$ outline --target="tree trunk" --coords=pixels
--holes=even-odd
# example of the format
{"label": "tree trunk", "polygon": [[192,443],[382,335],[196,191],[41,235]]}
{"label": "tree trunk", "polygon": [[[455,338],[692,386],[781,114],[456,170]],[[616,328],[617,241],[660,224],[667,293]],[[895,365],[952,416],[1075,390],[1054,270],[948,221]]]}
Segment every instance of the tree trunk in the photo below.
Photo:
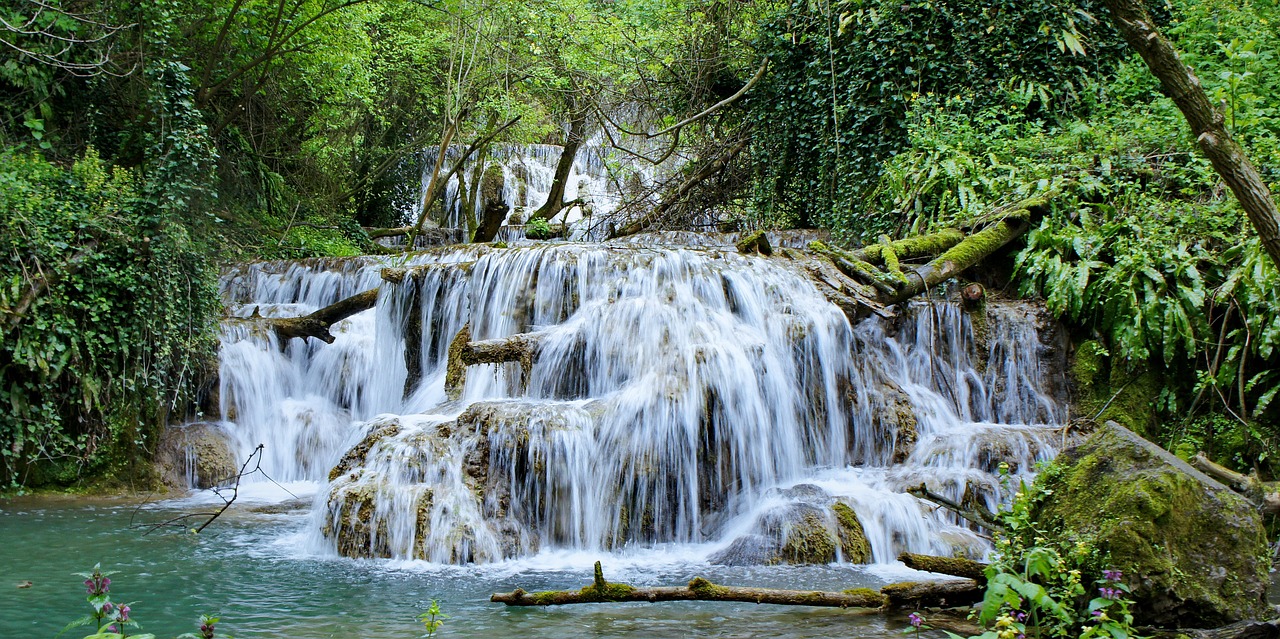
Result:
{"label": "tree trunk", "polygon": [[485,169],[480,179],[479,195],[482,207],[482,219],[472,238],[473,242],[489,242],[495,238],[507,215],[508,209],[502,198],[504,176],[501,167],[495,164]]}
{"label": "tree trunk", "polygon": [[984,590],[973,580],[891,584],[878,591],[866,588],[837,591],[803,591],[718,585],[698,576],[683,587],[636,587],[625,584],[605,582],[600,563],[596,562],[593,583],[578,590],[527,592],[518,588],[511,593],[494,593],[489,601],[510,606],[544,606],[591,603],[680,601],[719,601],[868,609],[882,612],[895,608],[915,608],[940,605],[950,606],[971,604],[981,599]]}
{"label": "tree trunk", "polygon": [[371,308],[375,305],[379,294],[379,289],[375,288],[344,299],[305,316],[293,318],[263,318],[255,307],[251,317],[238,320],[247,323],[260,323],[271,328],[283,342],[293,338],[302,338],[313,337],[332,344],[336,338],[328,331],[332,325],[355,314]]}
{"label": "tree trunk", "polygon": [[613,237],[622,237],[635,234],[643,231],[655,221],[660,219],[667,211],[699,184],[722,170],[726,165],[745,149],[750,140],[749,136],[743,138],[712,161],[706,164],[687,180],[682,183],[673,194],[667,197],[651,211],[614,233]]}
{"label": "tree trunk", "polygon": [[1257,477],[1238,473],[1215,463],[1208,459],[1203,453],[1199,452],[1189,461],[1192,466],[1226,485],[1233,490],[1245,496],[1258,505],[1261,512],[1268,515],[1275,515],[1280,514],[1280,484],[1273,482],[1262,482]]}
{"label": "tree trunk", "polygon": [[538,333],[523,333],[501,338],[478,341],[471,341],[470,325],[465,325],[455,337],[449,348],[445,382],[445,389],[450,398],[460,397],[465,380],[466,369],[471,366],[482,364],[517,363],[521,365],[520,388],[525,387],[533,363],[536,359],[542,343],[543,335]]}
{"label": "tree trunk", "polygon": [[1011,216],[1000,221],[975,234],[971,235],[926,265],[905,272],[906,284],[884,301],[894,303],[904,301],[956,276],[975,265],[1025,232],[1029,226],[1026,220]]}
{"label": "tree trunk", "polygon": [[972,579],[965,579],[942,582],[909,582],[894,584],[883,587],[880,592],[888,598],[888,606],[896,608],[953,607],[972,604],[982,600],[985,589]]}
{"label": "tree trunk", "polygon": [[578,108],[571,118],[568,135],[557,165],[550,191],[546,202],[529,216],[529,220],[537,218],[549,220],[559,213],[565,206],[564,195],[568,179],[578,152],[585,138],[584,134],[588,112],[587,108]]}
{"label": "tree trunk", "polygon": [[1160,34],[1151,18],[1139,0],[1106,0],[1106,4],[1118,29],[1127,41],[1142,57],[1152,72],[1160,81],[1165,93],[1173,99],[1190,126],[1202,151],[1234,194],[1256,230],[1264,248],[1275,264],[1280,268],[1280,213],[1268,188],[1241,148],[1231,137],[1224,126],[1224,117],[1213,108],[1197,77],[1181,61],[1171,43]]}

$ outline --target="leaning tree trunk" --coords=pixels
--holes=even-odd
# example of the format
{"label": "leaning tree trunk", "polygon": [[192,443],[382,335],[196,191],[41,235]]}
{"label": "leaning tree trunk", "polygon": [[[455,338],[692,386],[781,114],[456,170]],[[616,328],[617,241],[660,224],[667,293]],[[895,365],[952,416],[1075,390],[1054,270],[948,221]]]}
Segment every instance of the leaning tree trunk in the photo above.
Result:
{"label": "leaning tree trunk", "polygon": [[1242,149],[1231,137],[1225,128],[1223,115],[1213,108],[1197,77],[1181,61],[1171,43],[1160,34],[1151,18],[1139,0],[1106,0],[1106,4],[1118,29],[1130,45],[1138,52],[1187,120],[1202,151],[1234,194],[1256,230],[1264,248],[1275,264],[1280,268],[1280,213],[1265,183]]}
{"label": "leaning tree trunk", "polygon": [[572,117],[567,138],[558,162],[548,197],[545,203],[530,215],[530,220],[537,218],[549,220],[559,213],[565,206],[564,195],[569,176],[577,154],[585,138],[584,133],[588,112],[587,108],[578,108]]}

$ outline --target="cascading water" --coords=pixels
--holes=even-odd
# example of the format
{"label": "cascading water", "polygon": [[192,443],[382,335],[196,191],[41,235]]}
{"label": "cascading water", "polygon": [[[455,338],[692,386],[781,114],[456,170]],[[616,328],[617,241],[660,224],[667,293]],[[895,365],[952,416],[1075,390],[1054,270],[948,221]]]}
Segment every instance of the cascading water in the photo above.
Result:
{"label": "cascading water", "polygon": [[[386,262],[372,259],[244,266],[224,278],[224,293],[238,315],[294,316],[380,284],[378,306],[336,325],[334,344],[277,341],[232,323],[224,332],[221,364],[223,413],[242,453],[266,443],[264,469],[275,479],[326,482],[316,499],[313,545],[346,555],[415,558],[448,563],[489,562],[559,549],[622,553],[657,546],[682,548],[721,564],[848,560],[891,563],[901,551],[983,554],[987,543],[956,520],[904,492],[923,483],[938,493],[995,507],[1001,498],[998,464],[1023,477],[1056,452],[1056,426],[1066,418],[1040,365],[1040,341],[1033,312],[1019,305],[995,305],[974,316],[954,305],[917,303],[892,320],[868,319],[854,326],[785,260],[748,257],[715,249],[692,250],[621,244],[546,244],[503,249],[472,246],[414,256],[394,284],[379,277]],[[527,334],[538,352],[525,363],[471,365],[461,395],[451,399],[445,389],[450,344],[464,327],[475,341]]]}
{"label": "cascading water", "polygon": [[[654,185],[655,181],[676,171],[684,160],[678,153],[656,165],[639,160],[637,156],[612,149],[604,133],[598,132],[586,139],[578,151],[565,181],[564,202],[576,202],[554,219],[569,225],[571,236],[577,239],[606,237],[612,214],[625,199],[643,200],[643,193]],[[483,159],[485,166],[498,166],[501,174],[500,200],[507,208],[506,225],[496,239],[508,242],[524,239],[520,220],[547,202],[563,147],[545,144],[525,145],[495,145]],[[477,171],[472,158],[459,174],[470,177],[471,183],[454,176],[446,183],[441,199],[444,212],[440,223],[443,227],[468,229],[481,219],[485,204],[479,184],[484,167]],[[614,130],[613,138],[627,138],[625,145],[635,153],[662,156],[665,152],[644,138],[631,138]],[[427,190],[438,149],[427,149],[423,157],[422,193]],[[460,146],[446,150],[446,169],[456,163],[464,151]],[[421,212],[411,212],[414,220]]]}

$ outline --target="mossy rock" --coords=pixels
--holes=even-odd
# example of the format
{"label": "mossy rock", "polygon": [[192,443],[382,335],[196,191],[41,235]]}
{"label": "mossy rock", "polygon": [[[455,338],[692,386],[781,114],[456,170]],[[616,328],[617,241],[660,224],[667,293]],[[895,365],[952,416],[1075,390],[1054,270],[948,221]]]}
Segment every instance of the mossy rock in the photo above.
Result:
{"label": "mossy rock", "polygon": [[155,458],[156,469],[166,487],[182,490],[193,488],[204,489],[224,485],[235,478],[239,470],[227,433],[215,423],[193,423],[166,429],[160,437]]}
{"label": "mossy rock", "polygon": [[863,564],[870,563],[872,558],[870,543],[865,534],[863,527],[854,510],[844,502],[836,502],[831,508],[837,523],[837,536],[839,540],[843,560],[850,563]]}
{"label": "mossy rock", "polygon": [[1038,529],[1086,542],[1108,556],[1107,566],[1122,570],[1136,600],[1135,616],[1139,624],[1166,627],[1214,627],[1269,614],[1267,604],[1269,552],[1260,516],[1249,502],[1164,450],[1111,421],[1078,446],[1063,452],[1037,483],[1052,493],[1031,513]]}
{"label": "mossy rock", "polygon": [[810,506],[798,506],[792,507],[800,511],[795,519],[785,529],[783,540],[778,559],[783,563],[798,564],[824,564],[836,561],[836,540],[821,512]]}

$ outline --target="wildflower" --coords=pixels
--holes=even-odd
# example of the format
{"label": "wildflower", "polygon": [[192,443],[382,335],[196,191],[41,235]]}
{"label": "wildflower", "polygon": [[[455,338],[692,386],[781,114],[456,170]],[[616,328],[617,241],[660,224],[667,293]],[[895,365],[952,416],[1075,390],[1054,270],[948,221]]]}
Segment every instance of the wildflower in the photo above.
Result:
{"label": "wildflower", "polygon": [[1109,569],[1111,570],[1104,570],[1103,573],[1104,578],[1108,580],[1118,582],[1122,579],[1123,573],[1119,570]]}
{"label": "wildflower", "polygon": [[1009,628],[1014,626],[1014,619],[1010,615],[1006,614],[997,618],[995,625],[996,628]]}
{"label": "wildflower", "polygon": [[1026,613],[1020,611],[1015,613],[1014,617],[1017,622],[1024,622],[1027,617]]}
{"label": "wildflower", "polygon": [[113,605],[109,600],[102,605],[102,611],[106,614],[110,614],[113,608]]}
{"label": "wildflower", "polygon": [[118,617],[120,622],[127,622],[129,619],[130,608],[127,604],[119,606],[118,613]]}
{"label": "wildflower", "polygon": [[908,618],[910,625],[914,628],[918,629],[924,624],[925,618],[914,612],[911,612]]}
{"label": "wildflower", "polygon": [[1121,595],[1121,591],[1119,589],[1108,587],[1103,587],[1098,590],[1100,594],[1103,598],[1112,599],[1119,599]]}
{"label": "wildflower", "polygon": [[1100,609],[1099,609],[1092,611],[1092,616],[1096,618],[1101,616],[1105,613]]}

